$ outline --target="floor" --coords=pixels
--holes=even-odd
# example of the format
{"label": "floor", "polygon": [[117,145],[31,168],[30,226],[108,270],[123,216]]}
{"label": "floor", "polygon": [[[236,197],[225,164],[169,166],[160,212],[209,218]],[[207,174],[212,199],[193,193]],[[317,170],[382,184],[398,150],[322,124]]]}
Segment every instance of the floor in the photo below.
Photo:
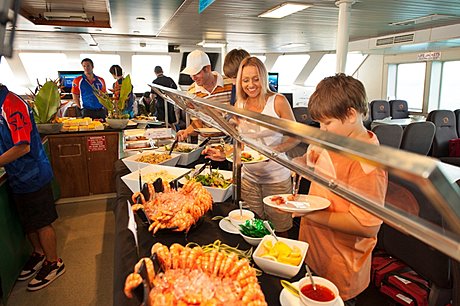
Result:
{"label": "floor", "polygon": [[42,306],[53,305],[95,305],[99,306],[112,305],[113,264],[114,222],[114,217],[107,198],[93,201],[61,204],[57,205],[59,218],[54,224],[57,235],[58,247],[58,253],[66,265],[66,272],[44,289],[34,292],[26,291],[27,281],[16,283],[6,305],[21,306],[38,305]]}

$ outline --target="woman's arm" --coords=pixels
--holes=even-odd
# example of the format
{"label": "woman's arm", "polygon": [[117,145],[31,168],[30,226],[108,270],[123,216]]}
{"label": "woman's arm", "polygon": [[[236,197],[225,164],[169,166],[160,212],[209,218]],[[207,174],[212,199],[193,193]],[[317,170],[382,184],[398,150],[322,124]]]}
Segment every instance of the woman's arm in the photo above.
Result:
{"label": "woman's arm", "polygon": [[[295,117],[289,103],[285,97],[281,94],[277,94],[275,98],[274,105],[275,111],[280,118],[289,120],[296,121]],[[285,136],[282,142],[278,145],[272,148],[279,152],[285,152],[290,150],[296,146],[301,142],[296,139],[291,137]]]}

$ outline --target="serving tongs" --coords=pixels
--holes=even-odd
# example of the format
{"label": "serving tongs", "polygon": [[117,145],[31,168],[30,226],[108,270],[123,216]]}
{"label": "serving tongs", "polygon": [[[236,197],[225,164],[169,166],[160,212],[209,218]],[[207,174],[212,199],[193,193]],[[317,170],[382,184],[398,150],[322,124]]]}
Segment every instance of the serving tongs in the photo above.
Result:
{"label": "serving tongs", "polygon": [[177,145],[179,141],[179,140],[177,137],[172,144],[170,149],[168,153],[168,155],[171,155],[174,149]]}
{"label": "serving tongs", "polygon": [[171,181],[170,180],[169,184],[172,189],[178,190],[179,184],[179,180],[186,176],[187,175],[189,175],[191,173],[192,169],[189,169],[191,170],[177,177]]}
{"label": "serving tongs", "polygon": [[198,146],[199,148],[205,146],[211,139],[211,137],[208,137],[202,141]]}
{"label": "serving tongs", "polygon": [[204,163],[201,167],[192,174],[192,178],[195,178],[197,176],[206,169],[207,166],[211,164],[211,162],[209,159],[208,161]]}

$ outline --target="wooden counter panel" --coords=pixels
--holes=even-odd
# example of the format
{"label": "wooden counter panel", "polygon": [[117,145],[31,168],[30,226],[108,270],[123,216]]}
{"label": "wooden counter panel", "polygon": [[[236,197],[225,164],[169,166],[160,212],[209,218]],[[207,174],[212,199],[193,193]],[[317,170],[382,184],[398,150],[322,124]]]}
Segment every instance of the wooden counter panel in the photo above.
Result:
{"label": "wooden counter panel", "polygon": [[115,181],[113,171],[113,166],[116,160],[118,160],[118,144],[119,146],[118,134],[106,134],[99,137],[103,137],[104,150],[93,150],[89,149],[91,137],[86,137],[87,151],[87,162],[89,185],[90,194],[110,193],[115,192]]}
{"label": "wooden counter panel", "polygon": [[53,167],[54,174],[60,186],[62,197],[70,197],[85,196],[89,194],[88,172],[86,164],[86,147],[82,137],[73,137],[56,138],[50,137],[49,139],[51,155],[51,160]]}

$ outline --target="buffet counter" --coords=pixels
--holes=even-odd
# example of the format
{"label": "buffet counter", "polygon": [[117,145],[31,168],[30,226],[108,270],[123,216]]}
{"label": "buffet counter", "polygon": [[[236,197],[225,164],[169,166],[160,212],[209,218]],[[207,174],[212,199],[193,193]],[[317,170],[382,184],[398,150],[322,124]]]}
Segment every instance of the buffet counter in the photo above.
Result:
{"label": "buffet counter", "polygon": [[[115,216],[115,243],[114,274],[113,300],[115,305],[140,305],[142,301],[135,299],[127,299],[123,292],[124,283],[127,275],[132,273],[134,266],[141,257],[149,257],[151,246],[156,242],[160,242],[168,246],[174,243],[185,245],[189,242],[194,242],[200,245],[212,244],[216,239],[235,248],[237,245],[239,249],[244,250],[250,249],[252,246],[246,243],[240,235],[230,234],[223,231],[219,228],[218,221],[210,220],[215,216],[226,216],[230,210],[236,209],[232,202],[215,203],[212,211],[206,213],[202,220],[198,222],[197,226],[191,229],[187,236],[182,232],[158,232],[154,238],[146,226],[135,214],[137,228],[138,250],[136,247],[134,234],[127,228],[129,218],[128,213],[129,205],[127,201],[131,199],[132,192],[121,180],[122,176],[131,173],[120,159],[115,164],[116,186],[117,196],[113,203],[113,209]],[[258,279],[265,296],[268,305],[279,305],[279,298],[282,288],[280,282],[281,278],[276,277],[263,273]],[[305,275],[305,269],[303,266],[299,273],[294,277],[292,281],[297,281]]]}

